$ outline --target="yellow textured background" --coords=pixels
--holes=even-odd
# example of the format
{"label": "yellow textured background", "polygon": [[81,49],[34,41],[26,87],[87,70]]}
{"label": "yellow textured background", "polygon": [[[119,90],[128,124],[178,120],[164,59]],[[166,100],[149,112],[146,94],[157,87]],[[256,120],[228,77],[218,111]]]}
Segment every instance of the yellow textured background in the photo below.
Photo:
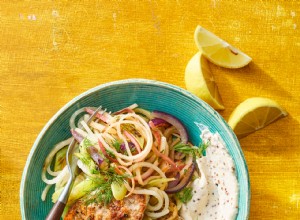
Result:
{"label": "yellow textured background", "polygon": [[300,1],[256,0],[230,1],[221,0],[175,1],[117,1],[21,1],[1,0],[0,5],[0,148],[1,152],[0,181],[0,219],[20,219],[19,196],[19,189],[22,171],[33,142],[44,125],[57,111],[73,97],[88,89],[103,83],[126,78],[143,78],[159,80],[177,85],[184,88],[184,70],[188,61],[197,51],[193,38],[193,32],[198,24],[208,29],[243,51],[253,58],[253,62],[247,67],[236,70],[230,70],[211,65],[226,108],[221,114],[226,120],[238,103],[249,97],[258,96],[273,98],[288,110],[289,116],[240,141],[247,161],[251,180],[252,192],[250,219],[300,219],[300,98]]}

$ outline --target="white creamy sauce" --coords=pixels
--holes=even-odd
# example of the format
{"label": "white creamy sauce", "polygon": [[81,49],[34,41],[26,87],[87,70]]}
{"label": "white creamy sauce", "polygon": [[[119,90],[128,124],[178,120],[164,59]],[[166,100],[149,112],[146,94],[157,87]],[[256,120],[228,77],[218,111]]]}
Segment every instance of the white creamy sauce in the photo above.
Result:
{"label": "white creamy sauce", "polygon": [[207,128],[202,131],[201,137],[204,143],[211,143],[206,150],[206,155],[196,160],[198,167],[200,177],[194,180],[191,185],[193,188],[193,197],[187,204],[183,204],[179,215],[186,220],[200,220],[204,219],[217,220],[228,220],[235,219],[238,212],[238,184],[236,176],[234,162],[225,146],[225,144],[218,133],[212,134]]}

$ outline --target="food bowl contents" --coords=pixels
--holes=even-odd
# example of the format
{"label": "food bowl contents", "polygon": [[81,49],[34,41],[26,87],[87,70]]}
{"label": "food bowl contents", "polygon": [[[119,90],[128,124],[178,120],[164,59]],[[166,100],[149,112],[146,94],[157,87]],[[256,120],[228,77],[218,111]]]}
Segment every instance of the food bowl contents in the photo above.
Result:
{"label": "food bowl contents", "polygon": [[212,134],[207,128],[202,131],[201,137],[204,143],[209,143],[208,147],[207,147],[205,156],[195,159],[199,170],[199,177],[192,182],[191,186],[193,191],[193,195],[190,201],[183,205],[180,211],[180,215],[185,219],[189,220],[198,219],[235,219],[238,212],[238,185],[235,170],[234,162],[227,150],[223,141],[218,133]]}
{"label": "food bowl contents", "polygon": [[[93,114],[96,108],[88,107],[80,109],[74,113],[70,119],[71,135],[76,139],[78,150],[75,154],[79,159],[77,164],[81,171],[77,176],[66,207],[64,211],[64,219],[181,219],[235,219],[238,212],[238,201],[239,191],[234,163],[226,148],[225,144],[218,133],[211,133],[207,127],[201,125],[200,133],[202,142],[195,145],[190,142],[186,128],[180,120],[166,112],[145,110],[134,104],[116,112],[100,111],[91,123],[87,124],[88,116]],[[54,184],[54,191],[51,201],[56,202],[69,177],[65,158],[68,145],[72,141],[72,137],[57,144],[50,153],[45,161],[42,174],[42,179],[47,185],[42,193],[42,199],[44,201],[50,189]]]}
{"label": "food bowl contents", "polygon": [[141,195],[133,194],[121,200],[112,200],[109,204],[105,205],[102,203],[96,203],[86,204],[83,199],[79,200],[72,205],[64,219],[65,220],[84,219],[88,219],[94,216],[94,219],[120,219],[135,220],[139,220],[143,219],[144,214],[146,207],[146,195]]}

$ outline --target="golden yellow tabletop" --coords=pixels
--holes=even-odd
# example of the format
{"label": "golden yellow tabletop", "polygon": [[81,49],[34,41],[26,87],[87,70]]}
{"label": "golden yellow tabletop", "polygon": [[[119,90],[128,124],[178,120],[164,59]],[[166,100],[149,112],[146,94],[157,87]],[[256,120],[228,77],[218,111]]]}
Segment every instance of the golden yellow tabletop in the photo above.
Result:
{"label": "golden yellow tabletop", "polygon": [[201,25],[251,56],[253,60],[248,66],[235,70],[222,68],[211,64],[212,71],[219,88],[226,109],[219,113],[227,120],[234,108],[246,98],[257,96],[272,98],[282,105],[289,112],[288,116],[245,138],[240,141],[248,166],[251,183],[251,202],[250,219],[300,219],[300,54],[300,1],[256,0],[227,1],[223,0],[173,1],[106,1],[102,0],[80,1],[18,1],[2,0],[0,4],[0,138],[1,145],[0,188],[0,219],[20,219],[19,190],[22,172],[32,145],[43,126],[59,109],[75,96],[97,85],[116,80],[131,78],[143,78],[163,81],[185,88],[184,73],[187,62],[197,51],[193,36],[196,26]]}

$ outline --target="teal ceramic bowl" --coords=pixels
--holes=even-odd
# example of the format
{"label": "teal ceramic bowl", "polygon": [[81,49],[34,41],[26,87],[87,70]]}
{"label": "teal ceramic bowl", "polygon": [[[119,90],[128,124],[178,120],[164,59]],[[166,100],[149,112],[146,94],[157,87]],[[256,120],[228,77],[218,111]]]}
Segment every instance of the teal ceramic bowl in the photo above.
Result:
{"label": "teal ceramic bowl", "polygon": [[131,79],[108,83],[91,89],[83,93],[72,100],[56,113],[45,126],[38,136],[29,154],[23,173],[20,191],[20,200],[22,219],[31,220],[45,219],[45,217],[53,205],[51,202],[51,195],[54,191],[50,191],[45,202],[41,201],[41,194],[45,186],[41,178],[42,167],[45,159],[55,144],[69,137],[70,137],[69,126],[69,119],[73,112],[82,107],[89,106],[102,106],[113,112],[137,102],[140,107],[150,110],[158,110],[167,112],[177,117],[183,122],[187,129],[190,140],[193,144],[199,144],[201,141],[199,136],[200,131],[195,122],[203,124],[209,127],[212,132],[219,132],[235,162],[239,187],[239,210],[237,218],[239,220],[248,219],[250,204],[250,186],[248,172],[244,157],[238,141],[233,132],[221,116],[208,105],[197,97],[182,89],[173,85],[161,82],[141,79]]}

